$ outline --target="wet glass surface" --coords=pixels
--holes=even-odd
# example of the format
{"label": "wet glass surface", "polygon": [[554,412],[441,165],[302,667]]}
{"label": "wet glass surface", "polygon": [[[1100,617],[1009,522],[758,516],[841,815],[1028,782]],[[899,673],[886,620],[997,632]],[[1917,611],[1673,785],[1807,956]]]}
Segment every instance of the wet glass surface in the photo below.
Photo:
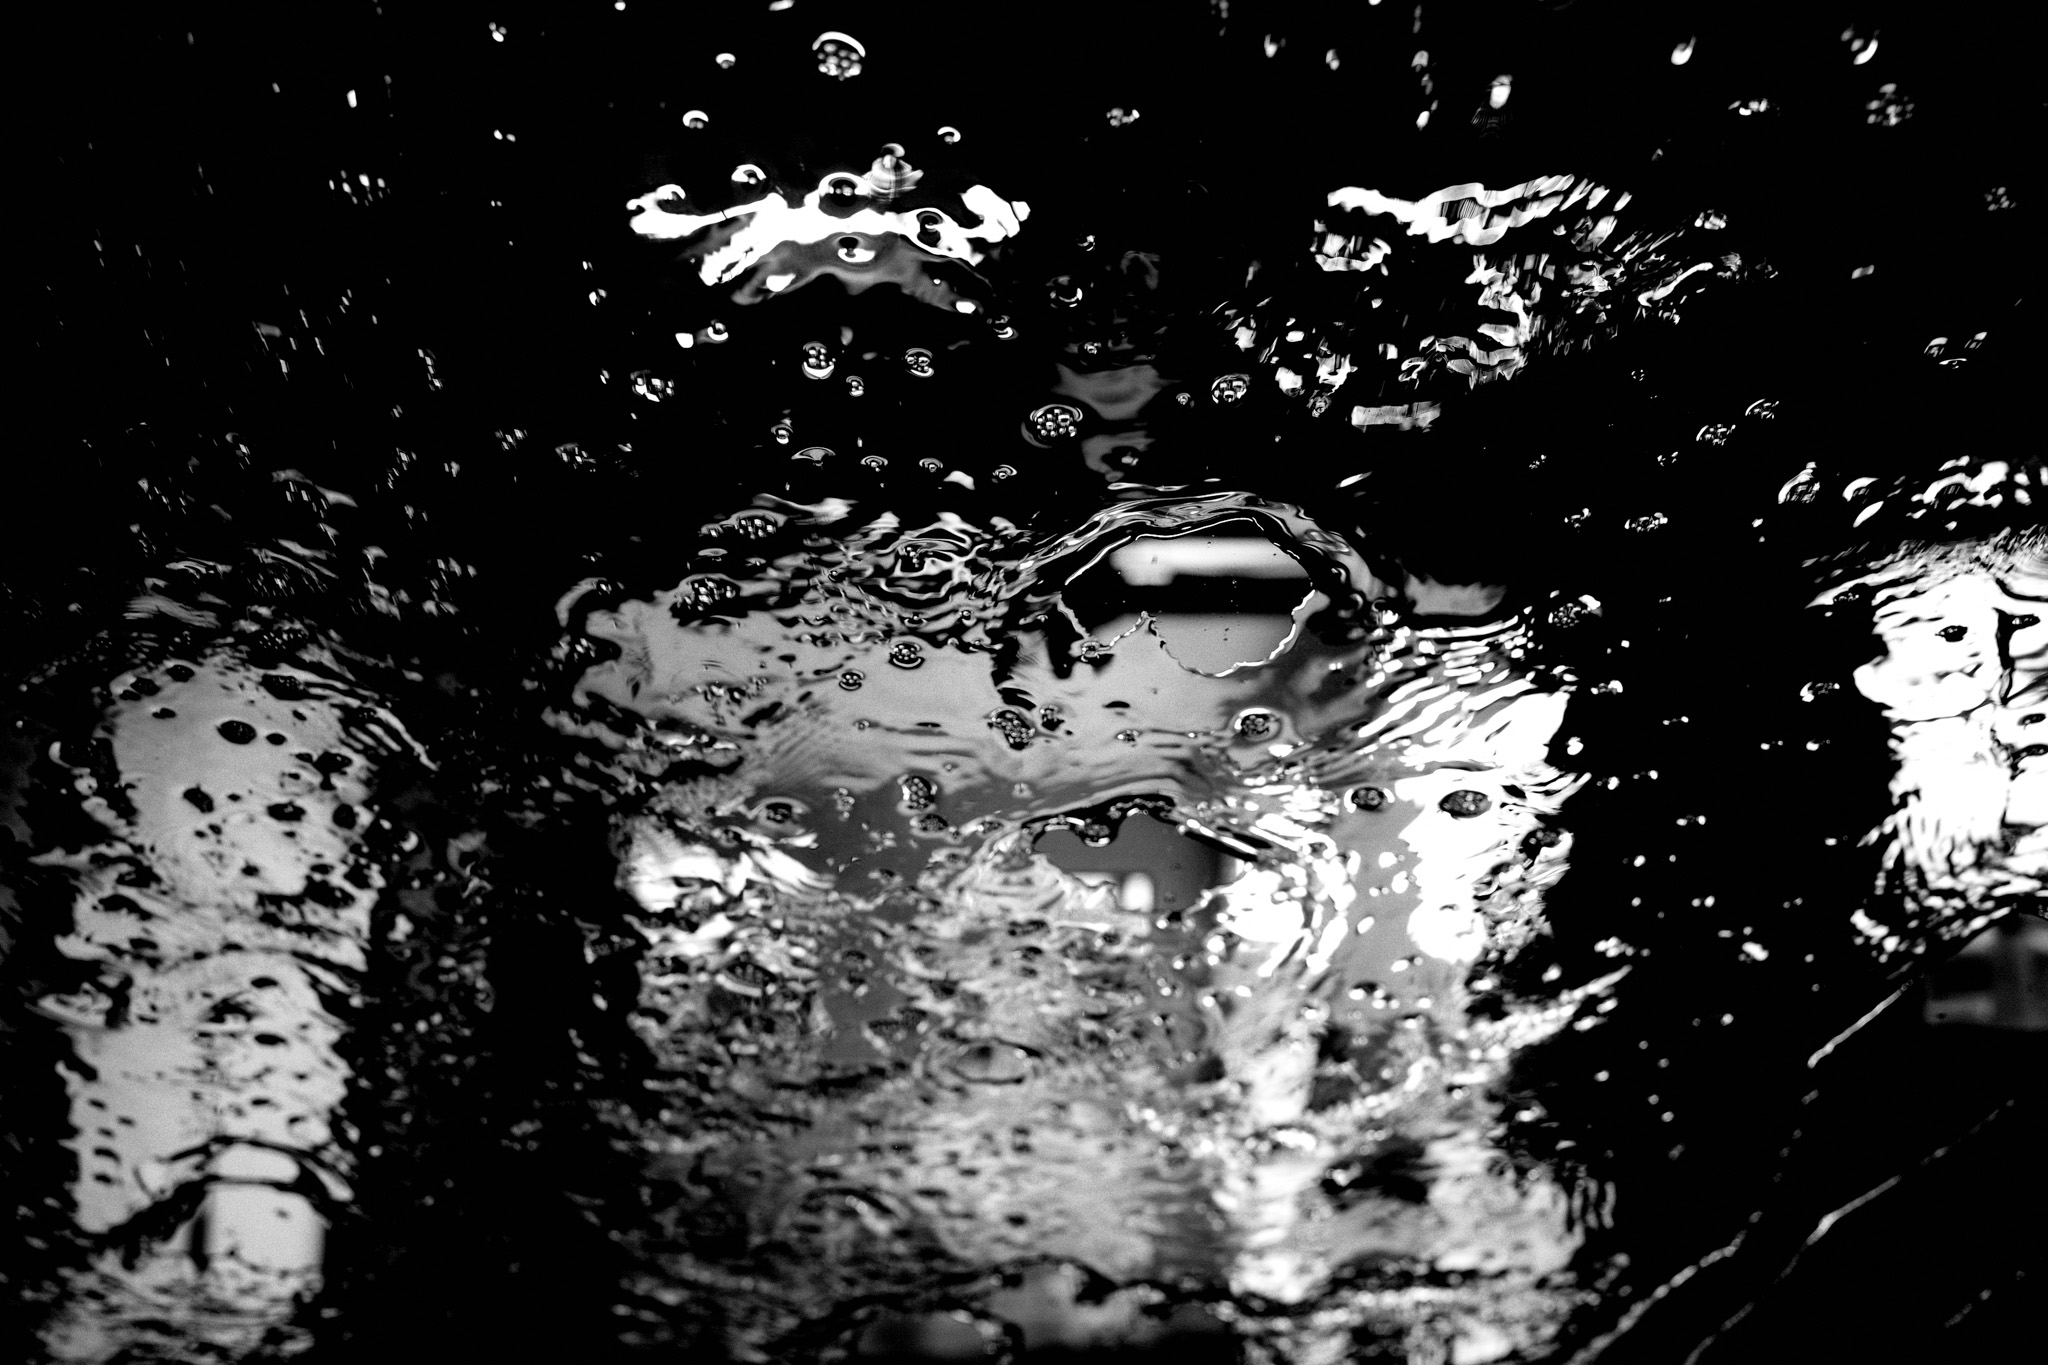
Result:
{"label": "wet glass surface", "polygon": [[33,177],[32,425],[6,500],[0,944],[20,1358],[104,1362],[527,1356],[818,1361],[1164,1357],[1283,1363],[2009,1359],[2039,1266],[2038,1076],[2047,1029],[2047,555],[2025,336],[2029,56],[1995,11],[1874,8],[1847,19],[1576,4],[1140,5],[948,16],[780,1],[714,8],[632,4],[44,20]]}

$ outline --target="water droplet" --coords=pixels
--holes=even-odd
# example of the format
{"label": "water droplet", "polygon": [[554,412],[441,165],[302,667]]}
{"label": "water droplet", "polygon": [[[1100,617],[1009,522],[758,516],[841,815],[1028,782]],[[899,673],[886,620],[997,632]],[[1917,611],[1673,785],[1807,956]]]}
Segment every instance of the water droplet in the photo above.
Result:
{"label": "water droplet", "polygon": [[1005,709],[996,711],[988,717],[988,725],[996,731],[1010,749],[1020,751],[1029,748],[1036,738],[1035,731],[1029,720],[1017,711]]}
{"label": "water droplet", "polygon": [[1367,811],[1374,811],[1384,808],[1390,799],[1388,794],[1384,789],[1374,786],[1361,786],[1352,789],[1348,795],[1349,804],[1355,809]]}
{"label": "water droplet", "polygon": [[807,378],[822,380],[831,377],[836,365],[831,349],[826,343],[815,341],[805,344],[801,349],[801,363],[803,372]]}
{"label": "water droplet", "polygon": [[706,127],[709,121],[708,114],[700,109],[693,109],[686,112],[682,117],[682,123],[685,128],[696,130],[700,130]]}
{"label": "water droplet", "polygon": [[793,427],[787,420],[777,422],[770,428],[773,439],[779,444],[788,445],[793,435]]}
{"label": "water droplet", "polygon": [[631,390],[639,397],[650,402],[659,402],[672,395],[674,388],[673,381],[644,370],[632,372],[630,379]]}
{"label": "water droplet", "polygon": [[704,330],[705,339],[710,342],[721,343],[729,339],[730,334],[726,325],[718,321],[712,321]]}
{"label": "water droplet", "polygon": [[1494,805],[1490,798],[1479,792],[1461,788],[1448,794],[1438,803],[1440,809],[1458,818],[1472,818],[1484,813]]}
{"label": "water droplet", "polygon": [[1234,723],[1235,730],[1243,739],[1258,740],[1268,738],[1279,731],[1279,719],[1273,712],[1262,709],[1253,709],[1241,713]]}
{"label": "water droplet", "polygon": [[902,805],[909,810],[921,812],[930,809],[937,801],[940,789],[931,778],[911,773],[898,779]]}
{"label": "water droplet", "polygon": [[846,670],[839,675],[838,686],[843,690],[851,691],[858,690],[864,682],[864,674],[855,670]]}
{"label": "water droplet", "polygon": [[809,446],[795,452],[790,458],[816,464],[821,464],[834,453],[830,448],[819,446]]}
{"label": "water droplet", "polygon": [[997,481],[1005,480],[1015,476],[1017,472],[1015,468],[1007,464],[1003,464],[995,467],[990,473],[990,479]]}
{"label": "water droplet", "polygon": [[819,72],[840,80],[849,79],[861,73],[866,52],[863,45],[849,35],[834,31],[819,34],[812,44]]}
{"label": "water droplet", "polygon": [[925,348],[914,347],[907,350],[904,355],[904,365],[909,374],[918,377],[929,377],[935,373],[933,354]]}
{"label": "water droplet", "polygon": [[1039,407],[1029,415],[1026,425],[1028,435],[1034,436],[1040,441],[1056,441],[1072,439],[1077,435],[1083,415],[1078,407],[1063,403],[1054,403]]}
{"label": "water droplet", "polygon": [[863,467],[869,470],[878,472],[886,468],[888,464],[886,457],[871,454],[863,457],[860,462]]}
{"label": "water droplet", "polygon": [[859,397],[865,394],[865,382],[859,375],[848,375],[845,380],[846,388],[849,396]]}
{"label": "water droplet", "polygon": [[1083,296],[1083,289],[1070,276],[1061,276],[1050,281],[1048,287],[1049,296],[1056,306],[1072,307],[1078,304]]}
{"label": "water droplet", "polygon": [[924,661],[923,654],[915,641],[901,640],[891,646],[888,657],[889,661],[893,666],[904,669],[913,669],[921,666]]}
{"label": "water droplet", "polygon": [[1140,733],[1133,729],[1126,729],[1116,732],[1115,738],[1121,742],[1128,744],[1136,744],[1140,738]]}
{"label": "water droplet", "polygon": [[736,63],[736,55],[727,51],[716,54],[715,60],[717,65],[722,69],[731,69]]}
{"label": "water droplet", "polygon": [[244,721],[231,719],[219,723],[217,730],[222,737],[232,743],[242,745],[253,742],[257,733],[253,726]]}
{"label": "water droplet", "polygon": [[879,253],[865,238],[851,234],[841,236],[838,240],[835,253],[839,259],[849,264],[865,265],[874,261]]}
{"label": "water droplet", "polygon": [[705,609],[736,598],[739,594],[739,585],[731,580],[717,575],[703,575],[686,581],[685,595],[694,607]]}
{"label": "water droplet", "polygon": [[919,460],[919,468],[928,473],[936,474],[942,472],[944,468],[943,462],[933,457],[925,457]]}
{"label": "water droplet", "polygon": [[1033,1072],[1032,1055],[1023,1049],[1000,1042],[971,1044],[962,1050],[953,1061],[951,1069],[965,1080],[986,1084],[1006,1085],[1019,1084],[1028,1079]]}
{"label": "water droplet", "polygon": [[766,174],[760,166],[750,163],[746,163],[734,168],[730,178],[733,183],[749,186],[759,185],[765,182]]}
{"label": "water droplet", "polygon": [[960,141],[962,135],[959,129],[950,125],[944,125],[937,130],[936,135],[942,143],[955,144]]}
{"label": "water droplet", "polygon": [[1213,383],[1211,389],[1212,400],[1220,404],[1232,404],[1241,400],[1250,391],[1251,383],[1248,375],[1240,373],[1220,375]]}

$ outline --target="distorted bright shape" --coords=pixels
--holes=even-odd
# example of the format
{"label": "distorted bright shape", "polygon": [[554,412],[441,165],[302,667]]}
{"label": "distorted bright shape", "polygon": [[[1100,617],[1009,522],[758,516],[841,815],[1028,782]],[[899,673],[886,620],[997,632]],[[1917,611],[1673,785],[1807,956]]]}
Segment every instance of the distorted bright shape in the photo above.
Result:
{"label": "distorted bright shape", "polygon": [[985,185],[973,185],[960,194],[961,204],[980,220],[970,226],[933,207],[906,213],[867,204],[850,212],[829,212],[824,205],[828,194],[872,199],[876,191],[864,178],[838,173],[822,181],[795,205],[778,192],[719,212],[691,213],[682,186],[666,184],[628,201],[633,232],[655,240],[679,241],[711,228],[729,234],[705,251],[699,274],[706,284],[729,284],[778,249],[816,245],[839,237],[895,237],[927,254],[977,264],[984,258],[976,243],[992,244],[1015,234],[1029,214],[1029,204],[1003,199]]}
{"label": "distorted bright shape", "polygon": [[834,43],[841,44],[850,49],[857,56],[863,57],[867,55],[864,46],[857,40],[842,32],[836,31],[827,31],[818,35],[812,42],[812,51],[817,51]]}
{"label": "distorted bright shape", "polygon": [[[1589,180],[1567,174],[1538,177],[1493,191],[1476,181],[1449,186],[1411,202],[1355,185],[1330,192],[1327,204],[1395,218],[1405,224],[1409,236],[1423,236],[1433,242],[1458,238],[1473,246],[1489,245],[1499,240],[1509,229],[1585,201],[1595,204],[1606,189]],[[1467,207],[1458,201],[1468,201],[1477,212],[1446,214]]]}

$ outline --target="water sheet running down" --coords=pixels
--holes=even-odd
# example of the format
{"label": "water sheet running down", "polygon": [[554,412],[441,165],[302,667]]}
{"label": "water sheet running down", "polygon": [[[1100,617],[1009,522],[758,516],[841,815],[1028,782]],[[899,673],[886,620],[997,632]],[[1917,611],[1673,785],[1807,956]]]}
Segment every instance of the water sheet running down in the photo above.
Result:
{"label": "water sheet running down", "polygon": [[33,859],[72,885],[70,925],[56,947],[76,967],[74,988],[43,995],[34,1007],[61,1026],[70,1046],[59,1065],[69,1091],[76,1170],[70,1192],[78,1230],[102,1248],[71,1280],[63,1308],[43,1334],[51,1358],[66,1361],[242,1358],[259,1349],[311,1341],[297,1313],[320,1286],[326,1226],[351,1203],[354,1159],[338,1113],[354,1079],[337,1046],[349,1026],[348,1000],[368,961],[370,917],[384,870],[358,846],[377,813],[367,800],[378,760],[413,747],[393,717],[324,670],[280,664],[259,671],[232,646],[119,674],[106,684],[107,710],[96,736],[63,742],[59,754],[97,831]]}
{"label": "water sheet running down", "polygon": [[[1538,1000],[1503,1001],[1491,972],[1541,929],[1540,892],[1562,872],[1570,841],[1553,820],[1578,781],[1545,759],[1566,699],[1526,675],[1518,617],[1411,630],[1366,604],[1387,594],[1352,549],[1291,508],[1237,495],[1132,494],[1084,526],[1041,545],[1017,544],[953,518],[940,529],[876,524],[708,594],[699,578],[583,616],[582,629],[618,654],[586,671],[556,724],[590,743],[616,791],[619,876],[648,947],[635,1021],[671,1096],[663,1122],[634,1129],[647,1154],[653,1225],[635,1231],[649,1300],[674,1303],[716,1283],[720,1343],[743,1358],[772,1358],[863,1300],[967,1312],[990,1331],[1028,1317],[1070,1344],[1131,1345],[1158,1335],[1166,1299],[1290,1306],[1238,1329],[1305,1360],[1369,1325],[1475,1353],[1538,1349],[1578,1297],[1564,1274],[1577,1243],[1558,1182],[1507,1160],[1493,1087],[1518,1051],[1563,1027],[1620,973]],[[1282,547],[1311,598],[1286,649],[1222,674],[1194,670],[1148,629],[1076,634],[1062,594],[1094,567],[1173,535],[1230,532]],[[1053,1263],[1116,1289],[1109,1307],[1056,1312],[1060,1276],[1004,1292],[1002,1276]],[[921,555],[916,612],[885,566],[943,528],[951,546],[943,573]],[[714,1249],[691,1228],[730,1228]],[[817,533],[794,513],[784,533]]]}
{"label": "water sheet running down", "polygon": [[1868,836],[1885,854],[1878,914],[1891,905],[1896,924],[1859,913],[1856,926],[1884,958],[1906,962],[1939,944],[1959,945],[2006,911],[2037,907],[2048,886],[2048,750],[2041,733],[2048,714],[2048,547],[2038,535],[2013,535],[1991,542],[1907,549],[1823,595],[1823,604],[1855,596],[1870,601],[1881,652],[1853,673],[1856,689],[1883,708],[1892,730],[1894,813]]}

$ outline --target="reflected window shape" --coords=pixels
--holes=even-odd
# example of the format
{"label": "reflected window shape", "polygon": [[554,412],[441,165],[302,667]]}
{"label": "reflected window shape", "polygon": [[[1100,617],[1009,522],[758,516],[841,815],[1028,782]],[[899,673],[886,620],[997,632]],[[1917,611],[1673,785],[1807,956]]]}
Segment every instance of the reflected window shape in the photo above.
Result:
{"label": "reflected window shape", "polygon": [[1039,839],[1035,849],[1057,867],[1085,883],[1116,887],[1119,909],[1134,913],[1172,912],[1190,910],[1210,888],[1222,882],[1220,854],[1149,815],[1130,815],[1109,843],[1095,848],[1068,830],[1051,830]]}
{"label": "reflected window shape", "polygon": [[1112,551],[1109,561],[1120,577],[1133,586],[1164,586],[1183,576],[1207,579],[1217,578],[1306,580],[1306,570],[1271,541],[1258,537],[1189,536],[1173,538],[1145,537]]}
{"label": "reflected window shape", "polygon": [[1210,675],[1268,660],[1285,643],[1313,593],[1306,569],[1272,541],[1260,536],[1194,535],[1177,537],[1142,537],[1115,549],[1103,563],[1078,576],[1062,596],[1067,608],[1097,637],[1117,637],[1149,615],[1155,634],[1171,656],[1186,667]]}
{"label": "reflected window shape", "polygon": [[1923,1016],[1932,1025],[1961,1024],[2026,1031],[2048,1031],[2048,919],[2016,914],[1981,932],[1931,975]]}
{"label": "reflected window shape", "polygon": [[1147,913],[1157,905],[1157,887],[1150,874],[1143,871],[1082,871],[1073,874],[1078,881],[1088,885],[1115,887],[1119,910],[1135,913]]}
{"label": "reflected window shape", "polygon": [[1105,562],[1077,576],[1062,597],[1082,623],[1093,626],[1117,617],[1149,611],[1155,614],[1233,614],[1291,616],[1309,592],[1307,570],[1264,537],[1187,536],[1139,538],[1112,551]]}

